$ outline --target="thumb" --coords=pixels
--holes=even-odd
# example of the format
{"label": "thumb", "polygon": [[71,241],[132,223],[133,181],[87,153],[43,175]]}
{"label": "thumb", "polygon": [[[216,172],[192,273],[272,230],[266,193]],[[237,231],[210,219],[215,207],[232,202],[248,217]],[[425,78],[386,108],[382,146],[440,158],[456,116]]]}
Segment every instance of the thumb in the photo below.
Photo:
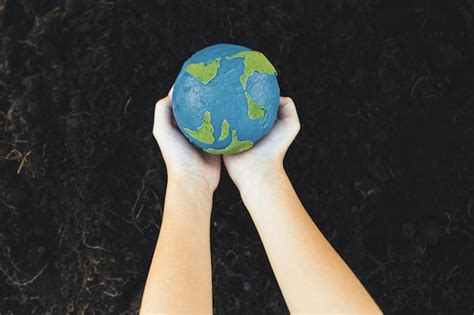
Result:
{"label": "thumb", "polygon": [[278,114],[278,118],[275,124],[275,128],[279,129],[283,129],[282,132],[291,136],[292,141],[301,128],[299,119],[295,104],[291,98],[287,97],[280,97],[280,105]]}
{"label": "thumb", "polygon": [[154,120],[153,129],[153,134],[157,140],[160,136],[160,135],[168,133],[172,131],[172,119],[171,100],[171,96],[166,97],[161,99],[156,103],[155,108]]}

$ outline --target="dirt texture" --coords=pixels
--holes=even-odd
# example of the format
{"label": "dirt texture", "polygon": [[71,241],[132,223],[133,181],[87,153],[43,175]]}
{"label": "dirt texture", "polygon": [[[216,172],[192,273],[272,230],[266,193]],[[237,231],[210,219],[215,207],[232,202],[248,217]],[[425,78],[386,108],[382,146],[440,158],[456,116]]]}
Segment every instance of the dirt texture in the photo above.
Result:
{"label": "dirt texture", "polygon": [[[216,43],[236,43],[263,52],[277,68],[282,93],[295,99],[303,127],[285,160],[287,172],[310,215],[387,314],[470,314],[474,312],[474,206],[474,5],[472,1],[363,1],[350,0],[294,1],[40,0],[0,0],[0,314],[131,314],[137,312],[161,221],[167,171],[151,132],[154,103],[168,92],[184,61],[197,50]],[[216,314],[284,314],[288,312],[256,231],[235,187],[225,173],[216,194],[211,224],[214,306]]]}

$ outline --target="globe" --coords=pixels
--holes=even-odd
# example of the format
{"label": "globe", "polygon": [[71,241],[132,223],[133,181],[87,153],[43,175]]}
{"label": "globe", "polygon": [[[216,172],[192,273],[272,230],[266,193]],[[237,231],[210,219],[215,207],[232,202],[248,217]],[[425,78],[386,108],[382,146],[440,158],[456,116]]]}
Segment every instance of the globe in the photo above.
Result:
{"label": "globe", "polygon": [[260,52],[252,50],[243,46],[228,44],[217,44],[200,50],[191,56],[184,64],[175,82],[172,96],[173,100],[173,113],[178,127],[185,136],[195,145],[207,152],[213,154],[235,154],[249,149],[270,131],[276,119],[279,105],[280,90],[277,79],[277,71],[267,58]]}

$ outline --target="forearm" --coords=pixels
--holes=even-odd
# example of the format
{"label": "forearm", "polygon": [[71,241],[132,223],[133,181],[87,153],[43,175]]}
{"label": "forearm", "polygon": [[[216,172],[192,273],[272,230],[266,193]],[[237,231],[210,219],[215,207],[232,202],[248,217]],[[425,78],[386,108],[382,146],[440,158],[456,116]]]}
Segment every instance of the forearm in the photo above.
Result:
{"label": "forearm", "polygon": [[161,312],[172,313],[212,313],[212,288],[210,241],[210,216],[212,204],[212,192],[205,188],[190,182],[184,183],[171,181],[168,184],[166,194],[163,219],[158,240],[149,273],[142,302],[141,313]]}
{"label": "forearm", "polygon": [[330,312],[373,313],[379,313],[377,306],[352,272],[327,241],[306,212],[283,169],[271,172],[250,184],[247,183],[241,192],[243,200],[249,211],[256,226],[263,243],[278,282],[290,310],[295,313],[326,313]]}

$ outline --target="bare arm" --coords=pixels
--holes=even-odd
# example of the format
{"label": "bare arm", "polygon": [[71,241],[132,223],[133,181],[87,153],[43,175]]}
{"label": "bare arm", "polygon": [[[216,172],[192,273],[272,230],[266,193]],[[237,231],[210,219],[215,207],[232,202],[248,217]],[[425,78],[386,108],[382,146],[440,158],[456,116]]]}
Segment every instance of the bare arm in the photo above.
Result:
{"label": "bare arm", "polygon": [[255,224],[263,243],[271,265],[291,313],[319,313],[381,314],[381,311],[353,273],[325,238],[306,212],[291,184],[283,168],[283,159],[286,151],[300,129],[295,107],[291,99],[282,97],[279,118],[271,133],[249,151],[239,155],[223,157],[229,173],[239,189],[243,200]]}
{"label": "bare arm", "polygon": [[163,220],[159,237],[155,250],[146,285],[141,308],[141,313],[163,312],[168,313],[212,313],[212,285],[210,247],[210,218],[212,199],[212,193],[199,185],[189,183],[170,182],[167,187]]}
{"label": "bare arm", "polygon": [[380,310],[356,277],[315,225],[300,202],[285,172],[281,169],[259,179],[241,190],[243,200],[249,211],[261,238],[278,282],[290,310],[294,313],[325,313],[380,314]]}
{"label": "bare arm", "polygon": [[212,197],[220,179],[221,161],[220,156],[212,156],[196,149],[190,144],[173,124],[171,112],[171,91],[169,96],[162,99],[156,104],[153,133],[160,147],[162,156],[165,161],[168,175],[168,180],[164,205],[163,218],[159,236],[150,268],[141,304],[141,314],[174,313],[191,313],[195,314],[212,313],[212,288],[210,238],[210,220],[212,204]]}

